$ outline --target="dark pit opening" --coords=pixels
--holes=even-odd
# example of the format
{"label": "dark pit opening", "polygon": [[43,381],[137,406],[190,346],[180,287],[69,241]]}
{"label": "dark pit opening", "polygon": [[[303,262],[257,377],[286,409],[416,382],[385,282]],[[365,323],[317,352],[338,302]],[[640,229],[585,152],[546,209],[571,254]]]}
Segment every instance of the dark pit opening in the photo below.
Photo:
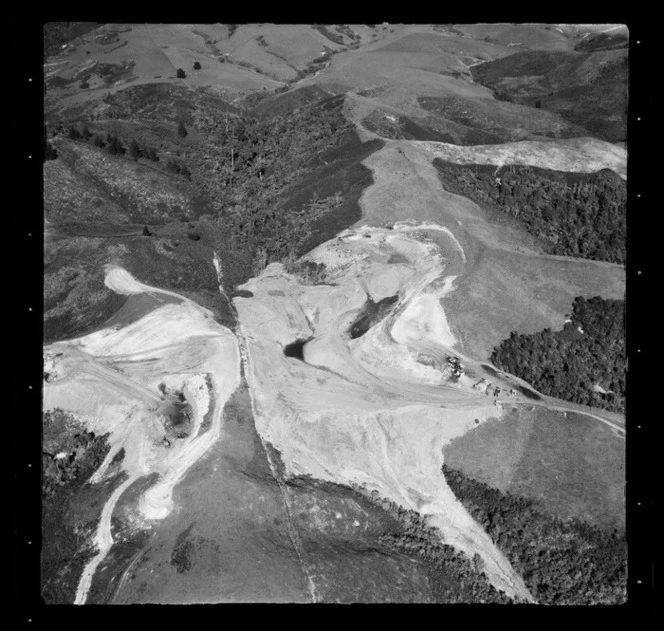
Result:
{"label": "dark pit opening", "polygon": [[306,339],[299,339],[285,346],[283,350],[285,356],[295,358],[303,361],[303,348],[306,343],[312,339],[311,337]]}
{"label": "dark pit opening", "polygon": [[398,300],[398,295],[394,295],[375,302],[369,297],[359,317],[351,327],[349,331],[351,338],[355,339],[363,335],[375,324],[384,318],[392,305]]}

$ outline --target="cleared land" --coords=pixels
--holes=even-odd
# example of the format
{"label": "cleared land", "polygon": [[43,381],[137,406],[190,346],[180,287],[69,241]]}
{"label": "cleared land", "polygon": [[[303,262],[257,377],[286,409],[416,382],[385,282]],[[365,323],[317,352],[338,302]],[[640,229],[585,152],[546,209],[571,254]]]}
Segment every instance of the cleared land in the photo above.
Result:
{"label": "cleared land", "polygon": [[[625,179],[626,151],[590,136],[598,129],[527,98],[556,82],[556,97],[581,106],[605,78],[595,61],[620,62],[622,38],[581,29],[515,25],[116,25],[81,31],[45,63],[49,155],[44,167],[47,208],[45,278],[46,336],[46,346],[44,383],[49,481],[68,481],[47,531],[54,537],[62,513],[64,542],[45,562],[52,602],[124,603],[283,602],[555,602],[573,578],[560,572],[554,587],[546,585],[547,558],[529,555],[518,534],[528,507],[518,496],[542,502],[549,514],[607,526],[623,528],[624,419],[613,413],[562,403],[486,363],[493,348],[514,329],[524,333],[561,328],[576,296],[623,298],[626,271],[619,265],[552,255],[512,217],[447,190],[435,159],[492,173],[510,165],[583,174],[609,168]],[[484,70],[511,67],[520,54],[539,66],[550,59],[582,60],[568,74],[586,86],[570,95],[560,71],[507,85],[526,92],[525,102],[508,103],[476,79]],[[453,487],[442,470],[444,461],[491,484],[481,492],[515,511],[497,521],[466,501],[478,482]],[[562,529],[551,554],[563,562],[571,544]],[[580,597],[604,603],[606,589],[595,585]],[[54,40],[78,33],[67,26]]]}
{"label": "cleared land", "polygon": [[[442,263],[436,246],[418,243],[405,224],[391,231],[375,229],[341,235],[339,239],[315,249],[311,260],[324,262],[332,285],[301,286],[274,264],[244,287],[253,297],[235,299],[247,361],[247,372],[258,433],[279,450],[289,475],[308,474],[317,478],[376,492],[405,507],[428,515],[427,522],[441,532],[442,539],[472,556],[476,551],[485,561],[487,575],[495,587],[520,598],[529,598],[519,581],[462,512],[453,497],[448,494],[440,474],[439,448],[454,436],[468,430],[476,417],[485,418],[498,412],[484,395],[474,393],[468,386],[441,385],[441,372],[418,361],[419,354],[427,352],[442,361],[447,344],[454,345],[454,339],[443,340],[444,312],[430,297],[449,291],[449,285],[435,287]],[[363,336],[351,341],[347,333],[369,294],[375,301],[396,293],[401,296],[392,313]],[[283,348],[295,340],[314,336],[303,348],[303,361],[285,356]],[[385,264],[395,250],[407,258],[408,264]],[[448,236],[446,254],[459,248]]]}
{"label": "cleared land", "polygon": [[[444,151],[449,160],[467,150],[476,162],[485,156],[491,161],[491,149],[495,151],[494,160],[503,164],[522,159],[520,143],[515,143],[516,151],[512,153],[504,146],[480,148],[482,153],[475,153],[476,148],[464,148],[438,143],[418,143],[394,140],[364,163],[373,170],[375,183],[362,196],[363,223],[378,226],[388,224],[406,216],[418,221],[435,223],[452,231],[464,250],[466,262],[458,262],[455,273],[461,272],[456,289],[445,301],[448,320],[453,331],[457,333],[464,353],[478,359],[489,359],[493,348],[515,330],[530,333],[546,328],[561,329],[575,297],[581,295],[620,299],[625,295],[625,272],[620,265],[543,255],[541,247],[513,222],[494,217],[467,199],[444,190],[432,160]],[[563,161],[564,147],[556,157],[569,171],[589,169],[587,162],[581,162],[575,144],[568,162]],[[549,156],[531,149],[528,154],[533,162],[536,155]],[[600,153],[591,153],[590,162]]]}
{"label": "cleared land", "polygon": [[[92,483],[102,482],[117,452],[124,448],[122,468],[128,475],[104,505],[94,539],[98,551],[85,568],[76,593],[76,604],[85,602],[97,567],[112,547],[111,520],[115,506],[125,490],[139,478],[155,473],[161,474],[159,480],[140,496],[136,518],[140,522],[162,519],[173,509],[172,494],[174,486],[194,462],[201,458],[220,436],[223,404],[239,384],[239,355],[234,335],[212,320],[210,312],[170,292],[160,291],[166,295],[180,299],[179,304],[168,304],[148,313],[138,321],[119,329],[106,328],[79,339],[46,348],[45,367],[50,375],[44,389],[44,408],[68,410],[82,417],[86,426],[98,433],[109,433],[110,451],[91,479]],[[191,430],[180,439],[165,435],[162,406],[159,383],[167,389],[182,392],[190,407]],[[139,294],[153,289],[136,281],[122,268],[110,268],[104,282],[114,291],[125,294]],[[212,415],[211,429],[205,431],[200,430],[209,408]]]}

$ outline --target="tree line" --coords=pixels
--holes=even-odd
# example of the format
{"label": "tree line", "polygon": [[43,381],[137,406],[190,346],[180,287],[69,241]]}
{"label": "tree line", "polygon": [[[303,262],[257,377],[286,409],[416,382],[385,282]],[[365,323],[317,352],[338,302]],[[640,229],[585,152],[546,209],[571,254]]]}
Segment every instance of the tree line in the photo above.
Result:
{"label": "tree line", "polygon": [[[494,365],[525,380],[542,393],[576,403],[624,413],[626,382],[626,355],[624,325],[625,310],[624,301],[604,299],[600,297],[586,299],[578,296],[574,301],[572,314],[562,330],[554,332],[548,329],[532,334],[519,334],[514,332],[494,350],[490,360]],[[599,391],[594,386],[598,386],[606,392]]]}
{"label": "tree line", "polygon": [[[104,149],[114,156],[123,156],[128,155],[132,160],[137,161],[142,158],[155,162],[160,162],[160,158],[156,149],[152,146],[140,144],[133,138],[126,147],[120,139],[109,131],[104,135],[91,132],[86,124],[80,129],[75,125],[70,125],[67,131],[67,137],[72,140],[79,140],[90,142],[93,146]],[[191,173],[188,167],[169,156],[165,163],[166,170],[172,173],[181,175],[187,179],[191,180]],[[47,143],[47,150],[46,159],[54,159],[58,154]],[[178,127],[178,136],[185,137],[189,133],[181,121]]]}
{"label": "tree line", "polygon": [[391,555],[395,551],[417,561],[425,567],[430,590],[436,603],[484,603],[509,604],[515,602],[503,592],[496,589],[490,582],[484,570],[483,562],[477,554],[472,558],[441,540],[440,531],[429,524],[425,518],[416,511],[407,509],[384,497],[373,496],[373,501],[395,522],[377,537],[377,543],[385,548]]}
{"label": "tree line", "polygon": [[477,522],[481,524],[497,546],[503,551],[514,568],[522,577],[530,592],[539,604],[552,605],[608,605],[624,603],[626,597],[627,551],[625,533],[600,528],[577,519],[562,519],[545,512],[537,502],[527,498],[506,493],[466,476],[462,472],[443,465],[443,474],[452,491]]}
{"label": "tree line", "polygon": [[437,169],[445,190],[467,197],[480,205],[505,213],[520,222],[530,234],[546,242],[551,253],[555,254],[624,264],[626,259],[626,183],[619,175],[607,169],[591,174],[567,173],[527,166],[513,165],[497,170],[491,165],[461,165],[437,159],[433,162]]}

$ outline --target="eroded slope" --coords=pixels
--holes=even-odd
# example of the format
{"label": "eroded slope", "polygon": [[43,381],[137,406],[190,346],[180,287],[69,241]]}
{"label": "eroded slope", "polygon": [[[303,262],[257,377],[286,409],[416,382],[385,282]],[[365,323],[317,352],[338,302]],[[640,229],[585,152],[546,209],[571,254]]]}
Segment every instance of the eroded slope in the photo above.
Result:
{"label": "eroded slope", "polygon": [[[305,474],[367,491],[373,491],[425,516],[441,533],[442,540],[471,555],[478,553],[486,563],[486,573],[493,584],[511,596],[530,598],[520,581],[448,491],[440,471],[443,444],[475,425],[475,420],[499,414],[499,409],[482,394],[473,390],[468,377],[460,385],[449,384],[439,366],[445,363],[445,351],[455,345],[438,299],[450,291],[454,278],[441,279],[443,264],[437,245],[424,243],[409,234],[418,228],[403,225],[392,230],[372,230],[345,234],[313,251],[311,258],[326,262],[329,285],[303,286],[274,264],[243,287],[254,296],[236,299],[258,434],[280,451],[289,476]],[[376,300],[395,294],[400,295],[392,313],[362,336],[351,341],[348,331],[369,296]],[[300,338],[313,338],[303,348],[303,361],[285,356],[283,347]],[[454,237],[444,232],[445,252],[449,257],[460,257]],[[387,263],[393,254],[400,254],[407,263]]]}

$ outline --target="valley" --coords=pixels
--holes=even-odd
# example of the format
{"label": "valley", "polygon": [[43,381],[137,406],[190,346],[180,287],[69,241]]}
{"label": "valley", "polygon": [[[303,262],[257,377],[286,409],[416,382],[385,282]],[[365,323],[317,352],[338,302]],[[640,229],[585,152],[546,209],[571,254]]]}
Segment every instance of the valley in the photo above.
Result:
{"label": "valley", "polygon": [[[619,120],[625,105],[616,95],[598,121],[588,121],[588,94],[625,88],[622,74],[607,82],[604,61],[620,64],[627,51],[616,31],[555,29],[548,25],[108,25],[81,29],[46,58],[45,141],[56,155],[45,159],[44,414],[69,419],[48,441],[49,463],[82,462],[80,478],[63,476],[59,494],[73,521],[64,524],[80,551],[59,574],[43,560],[44,596],[48,604],[205,604],[230,602],[620,604],[626,599],[624,508],[625,421],[622,389],[608,404],[588,380],[617,390],[625,371],[621,310],[625,294],[626,152]],[[530,75],[560,56],[575,69],[566,79],[553,71],[539,82],[557,93],[539,106],[530,100],[543,89]],[[594,337],[610,340],[601,354],[593,339],[569,331],[583,323]],[[72,426],[94,437],[72,452]],[[44,521],[44,542],[58,537],[55,521]],[[543,531],[550,537],[549,551],[539,552]],[[83,516],[81,497],[97,498]],[[593,550],[588,566],[579,550]],[[561,379],[564,362],[575,372]],[[574,568],[576,584],[563,579]]]}

